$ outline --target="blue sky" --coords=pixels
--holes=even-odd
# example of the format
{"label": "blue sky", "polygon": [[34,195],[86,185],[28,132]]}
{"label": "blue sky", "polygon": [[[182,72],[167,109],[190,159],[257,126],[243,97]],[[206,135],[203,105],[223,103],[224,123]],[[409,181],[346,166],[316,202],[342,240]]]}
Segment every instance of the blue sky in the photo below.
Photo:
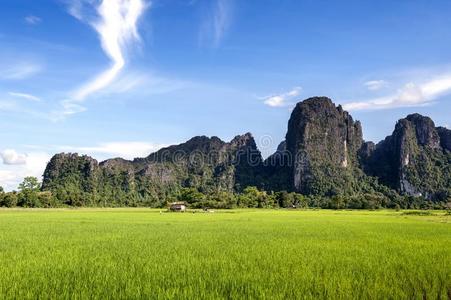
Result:
{"label": "blue sky", "polygon": [[182,142],[196,135],[215,135],[225,140],[246,132],[252,132],[264,155],[270,154],[284,138],[291,109],[296,102],[314,95],[327,95],[350,111],[354,118],[362,121],[365,139],[379,141],[392,132],[395,121],[415,111],[432,117],[437,125],[449,126],[451,107],[451,1],[400,1],[204,0],[2,0],[0,7],[0,185],[12,190],[25,175],[40,176],[46,163],[55,152],[69,151],[89,154],[100,160],[118,156],[129,158],[146,155],[162,146]]}

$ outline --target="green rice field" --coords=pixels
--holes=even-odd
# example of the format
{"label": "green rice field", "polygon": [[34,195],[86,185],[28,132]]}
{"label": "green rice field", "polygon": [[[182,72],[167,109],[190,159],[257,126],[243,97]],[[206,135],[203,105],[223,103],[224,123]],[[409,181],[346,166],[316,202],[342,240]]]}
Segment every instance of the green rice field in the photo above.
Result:
{"label": "green rice field", "polygon": [[451,217],[440,211],[422,215],[392,211],[266,210],[236,210],[205,213],[168,213],[164,211],[147,209],[60,209],[44,210],[4,209],[0,212],[0,299],[262,299],[451,299]]}

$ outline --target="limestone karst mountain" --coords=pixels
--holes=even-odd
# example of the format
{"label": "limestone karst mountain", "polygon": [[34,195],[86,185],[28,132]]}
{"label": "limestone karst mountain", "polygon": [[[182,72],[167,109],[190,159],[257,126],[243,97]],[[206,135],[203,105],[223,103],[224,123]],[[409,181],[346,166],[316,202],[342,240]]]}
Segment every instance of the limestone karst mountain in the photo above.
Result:
{"label": "limestone karst mountain", "polygon": [[204,193],[216,191],[239,192],[249,185],[270,191],[294,191],[302,194],[323,196],[396,193],[416,196],[420,195],[431,200],[441,200],[451,196],[451,131],[442,127],[436,127],[430,118],[414,114],[398,121],[392,134],[378,144],[363,141],[361,122],[353,120],[352,116],[326,97],[314,97],[298,103],[291,114],[285,139],[274,154],[263,160],[252,135],[248,133],[235,137],[231,142],[225,142],[217,137],[197,136],[179,145],[164,148],[144,158],[137,158],[131,161],[118,158],[99,163],[91,157],[74,154],[57,154],[51,159],[44,173],[43,189],[52,191],[58,199],[76,205],[77,201],[98,203],[105,199],[112,199],[120,205],[149,204],[154,205],[171,197],[184,187],[192,187]]}

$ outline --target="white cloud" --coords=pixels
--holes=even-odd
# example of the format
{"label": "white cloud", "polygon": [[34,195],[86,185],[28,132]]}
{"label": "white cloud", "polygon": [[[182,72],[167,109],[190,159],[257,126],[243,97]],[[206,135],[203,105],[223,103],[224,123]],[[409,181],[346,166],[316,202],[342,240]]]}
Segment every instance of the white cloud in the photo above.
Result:
{"label": "white cloud", "polygon": [[33,15],[28,15],[30,16],[25,17],[26,24],[27,23],[31,25],[36,25],[42,22],[42,19],[38,17]]}
{"label": "white cloud", "polygon": [[22,165],[26,164],[27,160],[27,155],[25,154],[20,154],[15,151],[16,150],[10,149],[6,149],[0,153],[0,157],[2,158],[4,164],[9,165]]}
{"label": "white cloud", "polygon": [[451,74],[449,74],[436,77],[431,80],[418,84],[411,82],[401,88],[394,94],[378,98],[365,101],[351,102],[343,105],[344,109],[349,110],[367,110],[386,109],[403,107],[424,106],[430,104],[440,96],[451,93]]}
{"label": "white cloud", "polygon": [[263,98],[264,100],[264,104],[265,104],[272,107],[282,107],[291,105],[291,103],[286,101],[288,101],[295,97],[299,96],[303,88],[299,87],[294,87],[292,90],[281,94],[268,96]]}
{"label": "white cloud", "polygon": [[[137,28],[137,24],[146,7],[145,3],[141,0],[103,0],[96,8],[99,19],[89,23],[97,32],[101,41],[101,45],[105,53],[110,59],[112,64],[110,68],[98,75],[92,80],[77,90],[74,94],[74,100],[78,101],[82,101],[90,95],[106,87],[113,82],[125,65],[125,51],[127,46],[140,39]],[[80,9],[76,7],[81,3],[76,0],[77,5],[71,6],[69,12],[80,20],[82,20]]]}
{"label": "white cloud", "polygon": [[381,89],[387,86],[387,82],[384,80],[372,80],[364,83],[368,90],[372,91],[376,91]]}
{"label": "white cloud", "polygon": [[78,147],[64,146],[59,147],[60,151],[73,152],[77,152],[94,156],[99,155],[103,158],[115,157],[119,157],[127,159],[132,159],[138,157],[144,157],[166,146],[162,144],[157,144],[145,142],[110,142],[108,143],[100,143],[99,145],[93,146]]}
{"label": "white cloud", "polygon": [[19,62],[12,65],[0,65],[0,79],[9,80],[20,80],[28,78],[40,72],[42,68],[41,66],[35,63],[29,62]]}
{"label": "white cloud", "polygon": [[11,96],[19,98],[22,98],[27,100],[36,101],[40,101],[42,100],[38,97],[30,94],[24,93],[12,92],[7,93]]}
{"label": "white cloud", "polygon": [[1,170],[0,168],[0,186],[4,188],[6,190],[12,190],[16,188],[20,182],[20,178],[18,178],[17,173],[13,171],[7,170]]}
{"label": "white cloud", "polygon": [[232,0],[215,0],[213,5],[212,14],[206,18],[205,22],[202,25],[200,33],[200,41],[203,42],[208,41],[212,43],[214,47],[218,47],[222,40],[227,30],[230,26],[232,17]]}
{"label": "white cloud", "polygon": [[51,157],[48,153],[42,152],[33,152],[27,154],[26,164],[14,165],[6,165],[0,166],[0,186],[4,187],[7,190],[11,190],[16,189],[19,183],[22,182],[24,177],[30,176],[37,177],[40,181],[46,166]]}

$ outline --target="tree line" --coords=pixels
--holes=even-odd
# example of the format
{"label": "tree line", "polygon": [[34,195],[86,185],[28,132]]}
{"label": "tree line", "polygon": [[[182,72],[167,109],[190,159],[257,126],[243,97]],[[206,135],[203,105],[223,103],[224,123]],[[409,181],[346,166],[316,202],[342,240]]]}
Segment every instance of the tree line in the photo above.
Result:
{"label": "tree line", "polygon": [[405,209],[451,209],[451,199],[438,202],[429,201],[423,197],[403,196],[396,194],[370,193],[351,195],[335,195],[330,197],[314,195],[304,195],[293,192],[281,191],[277,192],[261,190],[253,186],[248,186],[238,193],[221,190],[216,191],[202,192],[197,188],[189,187],[182,188],[166,196],[162,199],[139,199],[140,195],[129,194],[120,196],[123,201],[118,203],[117,197],[104,197],[96,202],[88,201],[82,197],[94,197],[90,195],[85,195],[76,191],[69,191],[53,193],[49,191],[42,191],[40,182],[34,177],[26,177],[18,187],[18,191],[6,192],[0,186],[0,207],[50,208],[55,207],[87,207],[91,206],[102,207],[166,207],[170,202],[182,201],[187,203],[188,207],[195,209],[206,208],[226,209],[241,208],[313,208],[336,209],[378,209],[382,208]]}

